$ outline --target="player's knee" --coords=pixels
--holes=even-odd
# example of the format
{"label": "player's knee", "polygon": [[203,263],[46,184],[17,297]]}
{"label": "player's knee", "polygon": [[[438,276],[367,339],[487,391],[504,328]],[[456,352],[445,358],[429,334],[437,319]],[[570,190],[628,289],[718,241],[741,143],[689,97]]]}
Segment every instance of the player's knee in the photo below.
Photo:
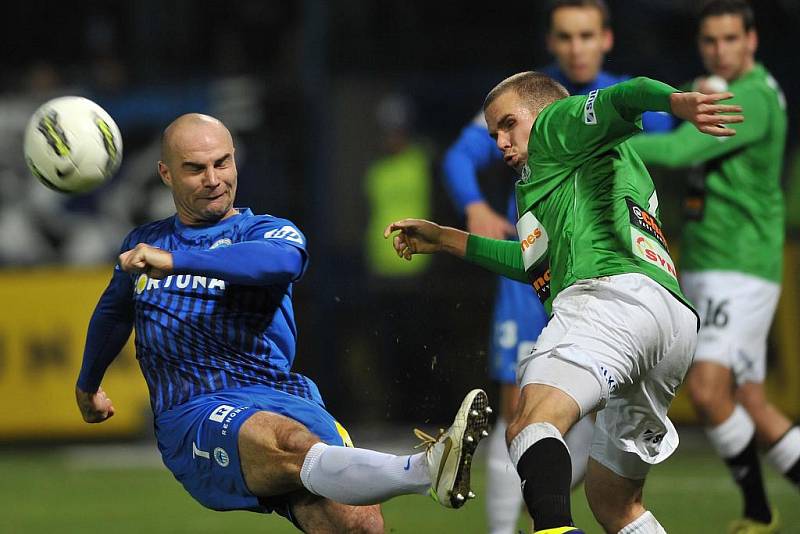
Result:
{"label": "player's knee", "polygon": [[690,399],[694,407],[703,415],[708,415],[724,403],[732,402],[731,382],[726,378],[719,377],[717,373],[709,373],[702,369],[693,369],[689,374],[686,381]]}
{"label": "player's knee", "polygon": [[738,388],[736,398],[752,416],[757,416],[769,410],[770,406],[763,388],[763,384],[748,383]]}
{"label": "player's knee", "polygon": [[630,519],[641,514],[643,510],[640,498],[636,494],[630,495],[621,494],[617,492],[608,491],[608,488],[592,484],[587,480],[585,487],[585,492],[589,506],[596,520],[602,525],[606,532],[617,532],[623,527],[628,524]]}
{"label": "player's knee", "polygon": [[253,493],[260,496],[268,496],[292,491],[301,487],[300,474],[304,458],[308,451],[319,439],[304,426],[292,420],[279,415],[267,412],[259,412],[246,421],[240,430],[238,443],[242,470],[246,483]]}

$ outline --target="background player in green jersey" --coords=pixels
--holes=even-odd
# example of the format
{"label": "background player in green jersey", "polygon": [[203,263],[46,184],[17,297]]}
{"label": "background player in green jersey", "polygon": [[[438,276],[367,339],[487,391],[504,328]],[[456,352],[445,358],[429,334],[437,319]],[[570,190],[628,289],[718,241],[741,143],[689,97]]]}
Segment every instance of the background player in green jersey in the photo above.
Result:
{"label": "background player in green jersey", "polygon": [[737,135],[722,142],[699,135],[688,123],[669,134],[639,136],[631,142],[646,163],[678,167],[694,166],[686,205],[688,218],[683,231],[681,262],[681,284],[688,298],[696,305],[702,321],[694,363],[687,378],[690,396],[714,449],[725,460],[744,496],[744,518],[734,523],[731,532],[774,532],[779,521],[768,505],[757,454],[757,443],[768,449],[766,456],[769,462],[795,484],[800,484],[800,430],[766,399],[763,383],[765,377],[767,336],[780,293],[784,232],[784,205],[780,182],[787,122],[784,98],[773,77],[754,57],[758,41],[751,8],[744,0],[716,0],[705,5],[700,15],[698,40],[699,50],[708,73],[724,79],[749,118],[745,123],[736,126]]}
{"label": "background player in green jersey", "polygon": [[654,516],[642,506],[642,490],[649,467],[666,459],[677,447],[677,432],[665,414],[690,363],[696,340],[697,317],[680,291],[674,267],[658,219],[657,197],[647,170],[626,141],[641,130],[642,111],[666,111],[695,124],[700,131],[722,137],[736,133],[723,125],[742,121],[739,107],[715,103],[731,94],[680,93],[663,83],[638,78],[580,96],[569,97],[565,88],[544,74],[526,71],[502,81],[486,98],[484,109],[489,130],[504,155],[504,161],[522,175],[516,189],[519,243],[485,238],[426,221],[409,219],[389,224],[384,236],[399,230],[392,243],[399,256],[410,260],[414,254],[445,251],[508,277],[531,282],[552,315],[530,355],[519,364],[520,400],[506,435],[511,457],[521,478],[524,498],[538,533],[582,532],[573,526],[569,502],[570,457],[562,436],[583,415],[598,413],[585,486],[592,512],[607,532],[627,534],[664,532]]}

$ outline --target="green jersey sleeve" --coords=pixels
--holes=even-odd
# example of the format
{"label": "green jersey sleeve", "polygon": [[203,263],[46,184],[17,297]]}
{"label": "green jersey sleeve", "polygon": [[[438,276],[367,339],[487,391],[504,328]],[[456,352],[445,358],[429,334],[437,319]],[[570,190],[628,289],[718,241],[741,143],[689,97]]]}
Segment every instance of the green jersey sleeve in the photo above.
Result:
{"label": "green jersey sleeve", "polygon": [[519,243],[515,241],[491,239],[471,234],[468,237],[465,259],[494,273],[514,280],[527,283],[529,280],[524,269],[522,256]]}
{"label": "green jersey sleeve", "polygon": [[696,165],[726,155],[751,144],[766,135],[769,125],[765,118],[770,116],[768,103],[764,95],[756,91],[742,91],[732,99],[724,102],[742,106],[745,122],[730,126],[736,130],[736,135],[729,137],[715,137],[698,131],[693,124],[685,122],[672,132],[663,134],[650,134],[637,136],[629,142],[645,163],[673,167],[684,167]]}
{"label": "green jersey sleeve", "polygon": [[603,153],[641,131],[641,114],[645,111],[670,111],[669,96],[677,90],[666,84],[643,77],[638,77],[606,88],[593,91],[586,95],[569,97],[552,103],[541,112],[534,125],[529,142],[529,155],[540,165],[549,162],[575,167],[581,165],[588,159]]}

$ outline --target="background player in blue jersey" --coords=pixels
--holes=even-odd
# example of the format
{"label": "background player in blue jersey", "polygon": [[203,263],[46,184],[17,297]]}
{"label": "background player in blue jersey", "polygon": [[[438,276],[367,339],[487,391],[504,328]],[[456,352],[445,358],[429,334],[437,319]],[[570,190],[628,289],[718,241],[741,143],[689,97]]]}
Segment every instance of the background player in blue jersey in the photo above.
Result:
{"label": "background player in blue jersey", "polygon": [[[498,281],[494,312],[490,359],[490,377],[500,383],[500,414],[489,441],[487,511],[490,533],[513,533],[522,501],[517,473],[510,461],[504,437],[506,422],[511,416],[519,391],[516,385],[516,365],[518,357],[527,355],[548,319],[536,295],[528,285],[502,277]],[[555,0],[549,4],[547,46],[556,62],[540,70],[559,82],[573,95],[582,94],[626,80],[628,76],[612,74],[601,70],[605,55],[612,49],[613,41],[609,10],[603,0]],[[443,162],[445,185],[456,206],[464,215],[468,232],[501,240],[515,236],[517,216],[513,193],[510,187],[507,216],[497,213],[485,200],[478,183],[478,173],[503,160],[501,152],[489,135],[483,113],[479,112],[448,150]],[[567,438],[573,458],[573,484],[579,484],[583,477],[593,425],[587,421],[574,426]],[[644,128],[652,133],[671,129],[673,119],[667,114],[649,112],[643,115]],[[508,170],[509,186],[516,177]]]}
{"label": "background player in blue jersey", "polygon": [[137,358],[149,388],[157,441],[164,463],[197,501],[215,510],[277,511],[306,532],[384,532],[378,503],[400,494],[429,493],[446,507],[458,507],[473,495],[469,490],[469,469],[474,448],[486,432],[489,409],[485,393],[475,389],[465,397],[453,426],[437,440],[421,433],[427,451],[406,457],[353,448],[346,430],[326,411],[318,389],[311,380],[290,370],[295,356],[296,330],[291,299],[293,284],[303,275],[308,263],[304,236],[291,221],[234,207],[237,179],[233,142],[229,131],[218,119],[190,113],[177,118],[164,132],[159,174],[172,193],[177,215],[136,228],[125,238],[111,282],[98,303],[89,326],[83,362],[76,388],[77,403],[86,422],[101,422],[114,415],[115,407],[100,386],[105,370],[124,345],[135,325]]}

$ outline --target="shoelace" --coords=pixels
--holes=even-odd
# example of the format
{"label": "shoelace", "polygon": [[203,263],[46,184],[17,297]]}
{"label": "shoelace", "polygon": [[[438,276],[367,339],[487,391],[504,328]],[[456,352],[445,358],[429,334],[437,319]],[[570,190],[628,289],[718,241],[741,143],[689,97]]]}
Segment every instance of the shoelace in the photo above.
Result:
{"label": "shoelace", "polygon": [[421,443],[418,444],[413,448],[418,449],[416,448],[426,447],[426,450],[433,446],[444,434],[445,430],[440,427],[438,436],[434,438],[434,437],[421,430],[417,428],[414,428],[414,433],[417,438],[421,440]]}

